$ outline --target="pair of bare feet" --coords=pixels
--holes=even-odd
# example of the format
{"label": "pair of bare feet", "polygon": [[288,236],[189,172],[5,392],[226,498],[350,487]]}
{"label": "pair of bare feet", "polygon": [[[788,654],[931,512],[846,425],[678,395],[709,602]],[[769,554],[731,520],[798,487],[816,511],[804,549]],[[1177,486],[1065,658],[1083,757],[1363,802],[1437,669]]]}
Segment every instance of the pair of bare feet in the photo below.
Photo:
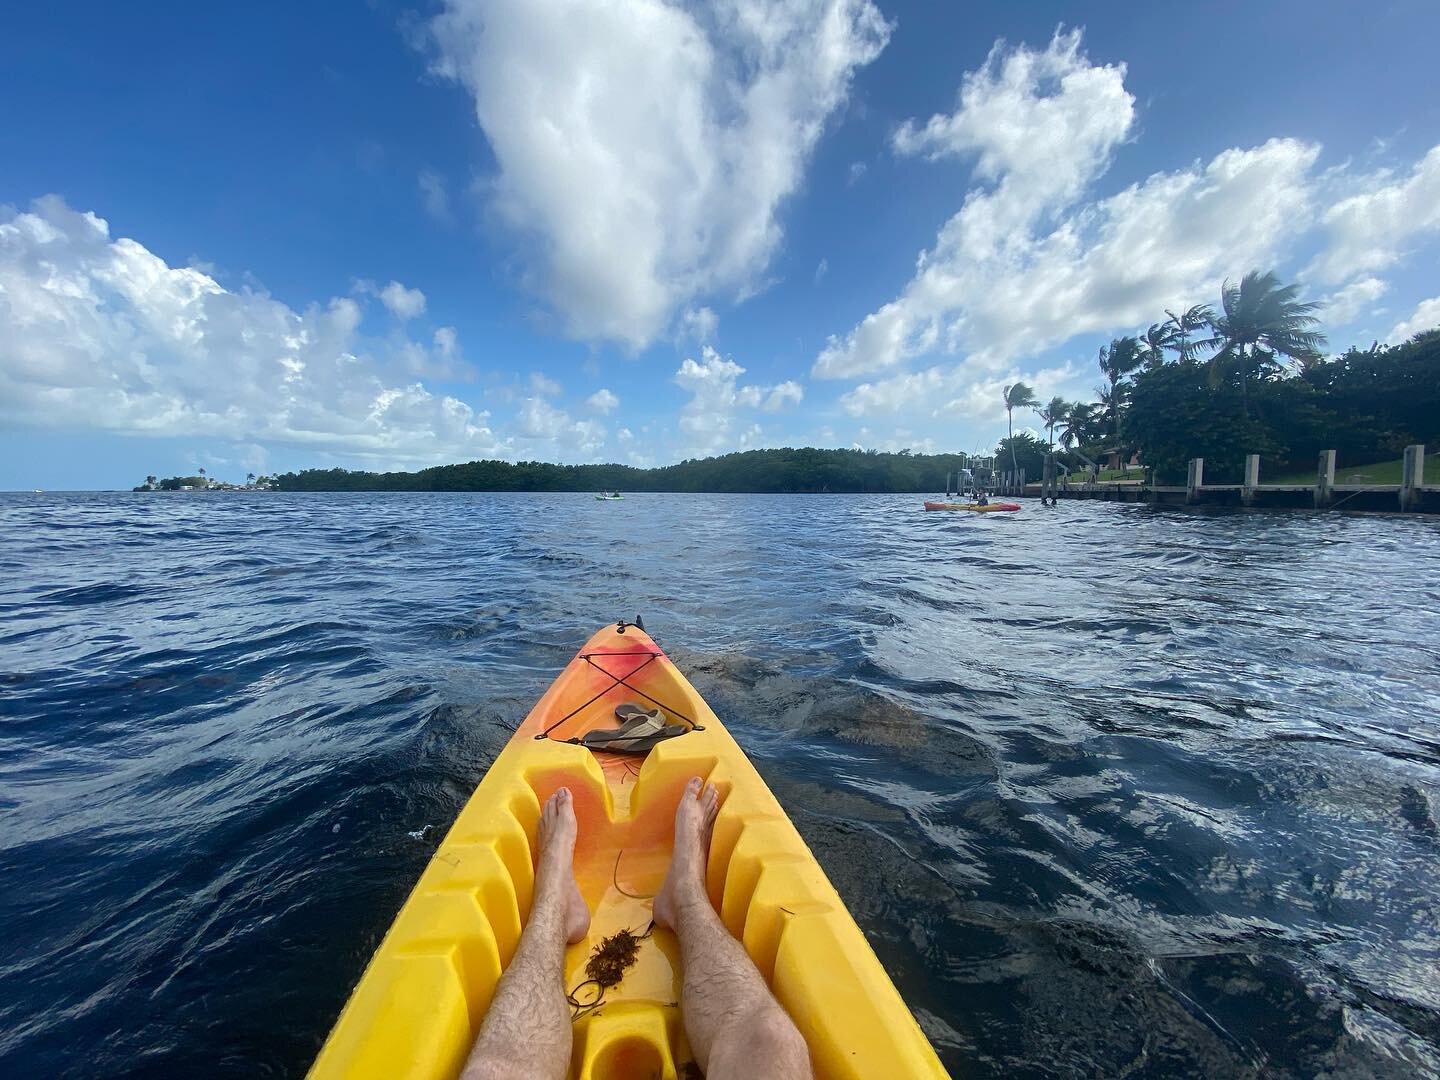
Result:
{"label": "pair of bare feet", "polygon": [[[719,807],[719,792],[696,777],[689,780],[677,807],[672,861],[661,888],[654,898],[653,911],[657,925],[676,931],[681,908],[699,900],[708,904],[704,880],[710,840]],[[538,830],[537,892],[543,883],[564,882],[566,941],[573,945],[586,938],[591,916],[574,878],[573,861],[578,829],[569,788],[561,787],[543,805]]]}
{"label": "pair of bare feet", "polygon": [[[683,1016],[690,1049],[709,1080],[804,1080],[812,1075],[804,1039],[771,992],[742,945],[724,927],[705,893],[705,876],[710,840],[720,801],[718,792],[695,777],[687,784],[676,811],[673,859],[653,906],[655,923],[674,931],[681,950]],[[464,1080],[560,1080],[569,1075],[572,1044],[571,1015],[563,987],[565,946],[585,939],[591,918],[575,879],[573,865],[577,826],[571,793],[563,787],[544,803],[538,829],[538,855],[533,903],[516,951],[498,984],[464,1070]]]}

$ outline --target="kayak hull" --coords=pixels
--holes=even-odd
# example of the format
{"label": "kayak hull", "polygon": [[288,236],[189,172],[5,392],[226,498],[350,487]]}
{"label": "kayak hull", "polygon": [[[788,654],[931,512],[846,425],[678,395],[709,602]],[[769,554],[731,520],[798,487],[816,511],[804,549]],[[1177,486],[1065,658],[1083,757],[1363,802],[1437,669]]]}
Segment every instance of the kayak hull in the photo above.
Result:
{"label": "kayak hull", "polygon": [[[723,922],[742,944],[806,1039],[818,1077],[944,1077],[946,1072],[851,916],[774,796],[713,712],[648,635],[634,627],[610,626],[595,635],[553,683],[496,759],[435,854],[359,982],[310,1072],[312,1077],[438,1078],[458,1075],[530,910],[536,826],[542,802],[561,785],[570,788],[578,822],[575,875],[593,919],[588,939],[566,950],[566,990],[577,989],[593,947],[622,928],[641,935],[651,922],[651,903],[670,861],[675,807],[690,776],[703,776],[723,793],[706,872],[710,898]],[[571,1076],[583,1080],[646,1076],[677,1080],[692,1060],[684,1033],[678,941],[657,927],[620,983],[605,992],[603,1005],[574,1021]],[[662,707],[666,721],[692,728],[642,755],[596,752],[563,740],[615,726],[615,705],[633,701]]]}
{"label": "kayak hull", "polygon": [[924,505],[925,511],[965,511],[979,513],[1014,512],[1022,509],[1019,504],[1006,502],[984,504],[925,501]]}

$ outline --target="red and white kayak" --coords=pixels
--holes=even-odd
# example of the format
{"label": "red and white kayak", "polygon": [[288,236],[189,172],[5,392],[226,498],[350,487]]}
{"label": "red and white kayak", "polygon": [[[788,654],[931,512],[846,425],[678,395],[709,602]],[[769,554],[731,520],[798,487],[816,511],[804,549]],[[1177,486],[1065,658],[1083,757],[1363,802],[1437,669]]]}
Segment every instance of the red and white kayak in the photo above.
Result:
{"label": "red and white kayak", "polygon": [[925,501],[924,505],[925,511],[966,511],[979,513],[1000,512],[1013,512],[1021,510],[1021,506],[1016,503],[1004,502],[983,504],[933,501]]}

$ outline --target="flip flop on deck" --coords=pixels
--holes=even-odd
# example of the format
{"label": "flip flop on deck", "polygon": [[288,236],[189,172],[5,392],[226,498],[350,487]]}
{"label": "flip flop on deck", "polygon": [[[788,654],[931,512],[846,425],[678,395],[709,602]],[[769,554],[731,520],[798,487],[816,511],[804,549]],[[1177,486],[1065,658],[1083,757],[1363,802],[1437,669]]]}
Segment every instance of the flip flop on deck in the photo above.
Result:
{"label": "flip flop on deck", "polygon": [[688,729],[682,725],[666,725],[663,712],[657,707],[647,708],[631,701],[616,706],[615,714],[622,724],[616,729],[592,730],[576,741],[592,750],[625,753],[646,753],[660,741],[682,734]]}

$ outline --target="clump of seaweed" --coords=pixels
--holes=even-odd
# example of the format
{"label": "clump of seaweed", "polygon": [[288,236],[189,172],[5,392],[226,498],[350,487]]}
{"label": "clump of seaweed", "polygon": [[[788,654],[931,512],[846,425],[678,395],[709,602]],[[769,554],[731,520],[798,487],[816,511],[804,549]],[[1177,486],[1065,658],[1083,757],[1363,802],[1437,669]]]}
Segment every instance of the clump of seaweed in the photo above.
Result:
{"label": "clump of seaweed", "polygon": [[625,972],[636,962],[642,937],[634,934],[627,927],[604,939],[596,946],[586,965],[585,972],[589,979],[596,981],[603,989],[619,984]]}
{"label": "clump of seaweed", "polygon": [[[653,933],[653,922],[644,934],[637,935],[627,928],[619,930],[596,945],[585,967],[586,979],[569,992],[567,999],[572,1007],[572,1021],[603,1004],[606,990],[619,983],[628,969],[636,962],[641,942]],[[595,987],[594,1000],[582,1001],[578,996],[591,984]]]}

